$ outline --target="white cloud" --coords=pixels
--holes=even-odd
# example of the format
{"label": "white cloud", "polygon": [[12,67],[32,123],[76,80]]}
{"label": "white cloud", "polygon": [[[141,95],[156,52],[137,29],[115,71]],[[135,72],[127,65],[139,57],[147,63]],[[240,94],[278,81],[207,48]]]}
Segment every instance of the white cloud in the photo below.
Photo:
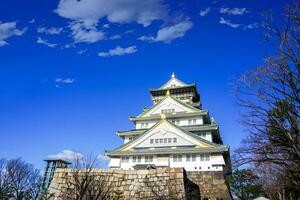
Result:
{"label": "white cloud", "polygon": [[82,55],[86,53],[87,51],[87,49],[82,49],[78,51],[77,54]]}
{"label": "white cloud", "polygon": [[247,25],[244,27],[244,30],[251,29],[258,28],[258,24],[256,23],[252,23]]}
{"label": "white cloud", "polygon": [[60,0],[57,8],[55,12],[62,17],[70,19],[78,22],[83,22],[85,26],[91,26],[97,24],[101,18],[106,18],[109,22],[116,23],[126,23],[135,22],[144,26],[148,26],[155,20],[159,20],[164,18],[167,14],[168,10],[166,6],[162,2],[162,0],[149,0],[145,1],[137,0],[108,0],[110,1],[104,0]]}
{"label": "white cloud", "polygon": [[117,34],[118,35],[114,35],[109,38],[112,40],[114,40],[121,39],[121,35]]}
{"label": "white cloud", "polygon": [[79,159],[83,159],[84,157],[81,153],[72,151],[73,150],[63,150],[63,151],[56,154],[52,154],[47,156],[49,160],[50,159],[55,159],[70,160]]}
{"label": "white cloud", "polygon": [[63,48],[67,49],[70,48],[75,48],[76,46],[72,43],[68,43],[64,45]]}
{"label": "white cloud", "polygon": [[38,37],[36,42],[39,44],[42,44],[48,46],[48,47],[53,48],[57,46],[57,44],[48,42],[48,41],[39,37]]}
{"label": "white cloud", "polygon": [[56,83],[63,84],[71,84],[75,82],[75,79],[73,78],[56,78],[55,81]]}
{"label": "white cloud", "polygon": [[63,30],[63,28],[61,27],[58,28],[56,27],[47,28],[43,27],[39,27],[38,29],[37,27],[37,32],[40,33],[42,33],[52,35],[56,35],[60,34]]}
{"label": "white cloud", "polygon": [[110,24],[105,24],[104,23],[103,28],[107,29],[110,28]]}
{"label": "white cloud", "polygon": [[240,24],[232,23],[231,20],[224,19],[223,17],[220,17],[220,19],[219,23],[222,24],[229,26],[233,28],[238,28],[243,24]]}
{"label": "white cloud", "polygon": [[99,41],[105,39],[105,33],[96,29],[96,26],[84,26],[84,24],[80,22],[76,22],[71,24],[70,27],[72,31],[72,35],[75,43],[94,43]]}
{"label": "white cloud", "polygon": [[36,22],[34,18],[32,19],[27,23],[34,24]]}
{"label": "white cloud", "polygon": [[156,37],[150,36],[142,36],[137,39],[139,40],[146,41],[170,43],[172,40],[183,37],[188,30],[192,28],[193,24],[191,21],[186,20],[174,25],[165,27],[159,30],[157,33]]}
{"label": "white cloud", "polygon": [[104,161],[105,162],[110,160],[110,158],[108,156],[101,154],[100,153],[97,157],[97,158],[100,162]]}
{"label": "white cloud", "polygon": [[2,23],[0,20],[0,47],[7,45],[9,43],[6,40],[11,37],[14,36],[19,36],[23,35],[26,31],[26,28],[25,28],[22,30],[16,28],[17,22],[10,22]]}
{"label": "white cloud", "polygon": [[132,54],[138,51],[136,46],[132,46],[125,48],[120,47],[122,46],[118,46],[114,49],[111,49],[107,52],[100,52],[97,54],[101,57],[105,57],[118,56],[129,54]]}
{"label": "white cloud", "polygon": [[199,15],[201,16],[205,16],[210,12],[211,8],[209,7],[203,10],[200,10]]}
{"label": "white cloud", "polygon": [[220,13],[224,14],[233,15],[243,15],[249,12],[246,8],[221,8],[220,11]]}

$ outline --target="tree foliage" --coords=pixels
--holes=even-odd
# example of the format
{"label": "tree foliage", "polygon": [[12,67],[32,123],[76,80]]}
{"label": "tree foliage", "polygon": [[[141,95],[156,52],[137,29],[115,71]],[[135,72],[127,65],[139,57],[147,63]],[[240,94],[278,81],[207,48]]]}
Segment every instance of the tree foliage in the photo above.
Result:
{"label": "tree foliage", "polygon": [[251,200],[258,197],[262,195],[263,193],[262,185],[259,182],[259,178],[252,170],[248,169],[243,169],[241,170],[236,170],[232,173],[231,180],[231,188],[233,192],[239,199],[244,200]]}

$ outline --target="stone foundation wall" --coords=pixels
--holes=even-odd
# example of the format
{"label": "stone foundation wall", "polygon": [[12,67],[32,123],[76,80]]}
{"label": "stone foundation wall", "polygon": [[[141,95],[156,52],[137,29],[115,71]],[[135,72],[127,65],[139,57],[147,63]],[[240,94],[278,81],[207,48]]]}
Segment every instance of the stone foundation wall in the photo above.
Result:
{"label": "stone foundation wall", "polygon": [[224,177],[223,172],[205,172],[198,171],[200,172],[186,172],[188,179],[199,186],[200,191],[202,200],[206,199],[217,200],[228,200],[232,199],[231,196],[230,191],[227,185],[226,185]]}
{"label": "stone foundation wall", "polygon": [[[122,197],[117,199],[128,200],[142,200],[140,199],[154,200],[158,199],[171,200],[183,199],[190,200],[208,199],[215,200],[227,200],[231,199],[226,185],[225,184],[222,173],[210,172],[187,172],[182,168],[160,168],[162,169],[140,170],[103,169],[93,169],[93,173],[98,175],[107,182],[110,188],[110,199],[116,199],[116,194]],[[71,176],[74,170],[66,168],[68,169],[56,169],[55,173],[48,192],[55,195],[51,199],[56,200],[60,199],[61,192],[66,184],[66,176]]]}

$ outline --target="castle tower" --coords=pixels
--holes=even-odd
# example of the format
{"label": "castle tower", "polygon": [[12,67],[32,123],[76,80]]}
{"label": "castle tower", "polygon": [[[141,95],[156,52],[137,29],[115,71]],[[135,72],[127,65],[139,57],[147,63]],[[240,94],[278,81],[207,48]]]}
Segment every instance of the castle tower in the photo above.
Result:
{"label": "castle tower", "polygon": [[60,159],[45,159],[44,161],[46,162],[46,166],[43,178],[43,182],[42,183],[40,192],[39,197],[39,199],[43,199],[44,196],[46,191],[47,191],[50,184],[52,180],[56,169],[59,168],[67,168],[71,163],[67,161]]}
{"label": "castle tower", "polygon": [[150,89],[151,96],[153,105],[149,108],[146,108],[140,115],[128,118],[135,124],[135,129],[126,131],[118,131],[117,135],[121,137],[124,141],[123,145],[105,154],[111,158],[109,168],[136,169],[142,169],[150,167],[183,167],[187,171],[222,171],[228,174],[231,170],[229,152],[229,145],[223,145],[219,131],[219,126],[210,118],[208,110],[203,110],[199,94],[197,91],[196,84],[187,84],[177,79],[173,72],[170,80],[158,89]]}

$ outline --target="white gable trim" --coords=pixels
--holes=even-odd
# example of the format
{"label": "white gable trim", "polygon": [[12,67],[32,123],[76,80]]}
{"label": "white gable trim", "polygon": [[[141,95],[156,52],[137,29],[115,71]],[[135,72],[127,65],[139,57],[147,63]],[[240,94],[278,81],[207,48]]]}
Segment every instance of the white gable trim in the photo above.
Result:
{"label": "white gable trim", "polygon": [[163,106],[168,102],[171,104],[173,104],[179,108],[187,112],[191,112],[198,111],[198,109],[190,107],[182,103],[179,103],[179,100],[175,100],[174,98],[170,96],[166,96],[165,98],[145,112],[139,115],[138,117],[141,117],[148,116],[155,111]]}

